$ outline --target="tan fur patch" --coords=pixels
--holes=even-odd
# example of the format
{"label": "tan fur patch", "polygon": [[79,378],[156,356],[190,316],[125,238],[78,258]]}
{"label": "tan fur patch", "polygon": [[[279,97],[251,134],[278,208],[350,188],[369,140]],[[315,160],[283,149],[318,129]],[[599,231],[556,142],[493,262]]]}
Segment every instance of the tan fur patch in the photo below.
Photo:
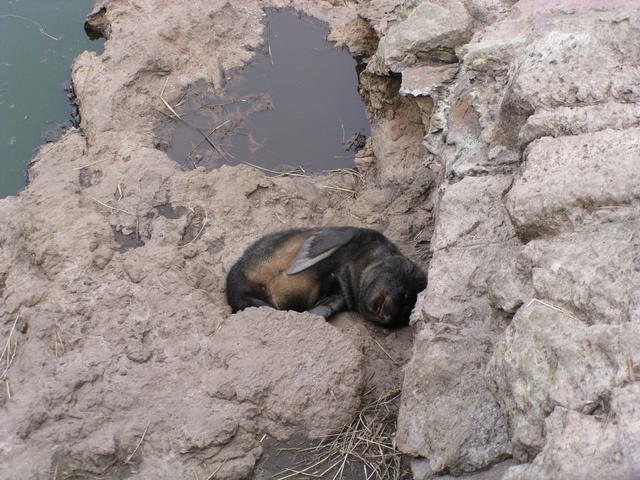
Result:
{"label": "tan fur patch", "polygon": [[260,263],[247,272],[247,278],[252,285],[263,285],[265,289],[265,300],[276,308],[282,308],[287,305],[290,298],[307,298],[307,303],[310,307],[317,301],[320,288],[317,277],[311,272],[305,271],[292,275],[287,275],[286,271],[289,269],[301,246],[310,235],[307,231],[291,237],[281,244],[279,248],[268,257],[264,258]]}

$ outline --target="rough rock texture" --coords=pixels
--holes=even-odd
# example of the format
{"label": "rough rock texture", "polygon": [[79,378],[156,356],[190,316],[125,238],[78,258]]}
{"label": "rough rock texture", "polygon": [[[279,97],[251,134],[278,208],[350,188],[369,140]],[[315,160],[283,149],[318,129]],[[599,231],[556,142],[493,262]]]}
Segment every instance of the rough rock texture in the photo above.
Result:
{"label": "rough rock texture", "polygon": [[[612,478],[626,480],[637,478],[640,474],[640,458],[638,457],[640,433],[638,429],[638,408],[640,396],[638,383],[611,390],[610,411],[600,417],[582,414],[574,410],[557,406],[547,418],[545,424],[547,435],[547,447],[531,464],[514,467],[504,476],[502,480],[565,478],[569,480],[587,478]],[[589,459],[585,461],[584,452],[589,452]],[[612,421],[616,428],[609,428]]]}
{"label": "rough rock texture", "polygon": [[512,219],[520,237],[527,240],[542,235],[574,231],[592,220],[599,210],[629,205],[640,199],[640,168],[637,155],[640,145],[640,127],[617,130],[608,129],[596,132],[557,138],[545,137],[530,143],[524,155],[525,167],[508,196],[507,203]]}
{"label": "rough rock texture", "polygon": [[[42,146],[29,173],[30,185],[17,197],[0,200],[0,409],[0,477],[62,479],[73,473],[110,478],[248,478],[263,451],[261,439],[315,438],[342,426],[355,413],[364,388],[378,395],[404,382],[396,441],[419,479],[473,473],[477,478],[530,479],[632,479],[640,476],[640,216],[640,6],[635,0],[430,0],[189,2],[138,0],[111,2],[100,0],[90,22],[107,37],[104,54],[84,53],[74,63],[72,77],[82,121],[55,143]],[[332,40],[360,56],[366,67],[358,79],[373,133],[355,159],[361,174],[292,178],[268,177],[247,166],[183,170],[160,149],[167,110],[160,97],[175,106],[192,84],[223,92],[231,70],[248,63],[262,43],[263,8],[292,6],[328,23]],[[428,270],[429,283],[412,316],[412,328],[390,332],[362,323],[356,314],[343,314],[328,324],[311,315],[255,309],[231,316],[224,300],[224,275],[246,246],[261,234],[285,227],[319,225],[364,225],[382,230]],[[355,192],[348,195],[325,187],[329,182]]]}
{"label": "rough rock texture", "polygon": [[[414,354],[406,370],[403,402],[398,427],[398,444],[406,453],[427,458],[433,473],[474,471],[510,455],[527,464],[511,468],[504,478],[633,478],[638,469],[637,424],[629,407],[612,412],[613,399],[621,389],[635,388],[638,360],[638,230],[638,94],[640,11],[635,2],[519,1],[505,11],[505,4],[484,5],[494,14],[473,18],[471,39],[452,36],[446,46],[460,57],[456,76],[437,74],[409,75],[402,94],[433,99],[433,121],[425,136],[426,161],[442,174],[427,288],[412,318],[416,335]],[[388,70],[408,76],[403,63],[388,61]],[[460,15],[457,26],[446,23],[451,31],[468,29],[468,18]],[[411,51],[410,37],[394,49]]]}
{"label": "rough rock texture", "polygon": [[510,433],[515,455],[521,458],[529,458],[544,446],[545,418],[556,408],[561,407],[585,414],[593,414],[608,409],[609,398],[612,390],[633,378],[633,372],[627,368],[639,362],[640,326],[634,323],[627,327],[623,325],[588,325],[553,306],[536,299],[520,309],[502,338],[488,367],[488,371],[497,373],[490,376],[496,391],[502,394],[500,401],[511,418]]}
{"label": "rough rock texture", "polygon": [[441,200],[432,246],[435,252],[429,268],[430,281],[412,317],[419,332],[415,339],[414,354],[406,370],[403,401],[398,424],[398,444],[404,452],[430,459],[432,471],[470,472],[508,456],[509,448],[504,418],[482,374],[493,349],[493,341],[504,326],[501,316],[493,313],[487,298],[486,283],[495,263],[516,249],[517,241],[501,199],[511,182],[507,176],[467,177],[449,187]]}
{"label": "rough rock texture", "polygon": [[417,63],[456,63],[455,48],[465,43],[471,35],[471,18],[462,1],[455,0],[447,2],[436,2],[426,1],[420,2],[410,11],[405,19],[390,28],[386,35],[381,40],[377,50],[368,67],[372,73],[385,74],[390,71],[401,72]]}

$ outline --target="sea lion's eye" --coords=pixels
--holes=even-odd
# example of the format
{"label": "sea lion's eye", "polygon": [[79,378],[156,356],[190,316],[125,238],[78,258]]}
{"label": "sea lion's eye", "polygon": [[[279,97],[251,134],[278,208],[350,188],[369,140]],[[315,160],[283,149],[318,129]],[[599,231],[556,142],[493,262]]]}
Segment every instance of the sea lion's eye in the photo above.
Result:
{"label": "sea lion's eye", "polygon": [[379,292],[373,300],[369,306],[369,310],[375,315],[379,317],[382,317],[384,313],[384,306],[386,298],[385,292]]}
{"label": "sea lion's eye", "polygon": [[258,289],[261,293],[265,293],[266,291],[266,286],[264,284],[260,284],[258,285]]}

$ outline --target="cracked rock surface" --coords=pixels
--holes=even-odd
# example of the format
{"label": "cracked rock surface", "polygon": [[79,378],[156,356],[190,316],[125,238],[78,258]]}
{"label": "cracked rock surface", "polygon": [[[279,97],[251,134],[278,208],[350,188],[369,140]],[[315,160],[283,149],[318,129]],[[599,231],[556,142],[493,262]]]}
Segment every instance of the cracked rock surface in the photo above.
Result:
{"label": "cracked rock surface", "polygon": [[[60,480],[73,473],[102,478],[251,478],[272,444],[296,438],[316,439],[340,429],[356,415],[364,392],[375,395],[403,387],[395,444],[410,460],[414,478],[537,479],[632,479],[640,477],[640,187],[640,6],[635,0],[422,0],[318,1],[305,0],[173,2],[166,0],[97,1],[88,22],[106,37],[104,54],[82,53],[70,72],[82,122],[55,142],[41,147],[29,172],[29,186],[17,196],[0,200],[0,456],[0,478]],[[372,133],[356,156],[358,175],[338,173],[305,177],[270,177],[249,166],[183,169],[161,149],[168,120],[161,97],[174,106],[192,85],[205,85],[215,94],[224,93],[229,73],[247,64],[263,46],[265,7],[292,7],[328,24],[329,39],[363,60],[359,83]],[[246,247],[263,234],[280,229],[317,225],[354,225],[380,229],[428,273],[428,288],[419,296],[410,327],[391,332],[364,323],[356,314],[345,313],[328,323],[314,315],[260,308],[231,315],[224,296],[224,275]]]}
{"label": "cracked rock surface", "polygon": [[[446,46],[460,58],[459,70],[453,80],[424,75],[422,94],[434,99],[433,112],[444,120],[425,133],[426,154],[444,171],[436,207],[429,284],[412,316],[416,334],[413,358],[407,367],[398,430],[399,448],[428,461],[429,469],[413,469],[424,478],[443,472],[473,472],[511,456],[522,465],[509,467],[504,479],[571,478],[633,478],[638,472],[638,441],[632,401],[637,374],[639,252],[638,235],[638,134],[637,129],[640,11],[634,2],[581,2],[555,1],[484,2],[483,6],[493,12],[482,21],[475,15],[470,39],[451,38]],[[404,65],[387,63],[391,71],[401,72]],[[418,97],[422,92],[413,82],[410,94]],[[458,29],[469,25],[466,17],[460,15]],[[468,11],[480,2],[464,2]]]}

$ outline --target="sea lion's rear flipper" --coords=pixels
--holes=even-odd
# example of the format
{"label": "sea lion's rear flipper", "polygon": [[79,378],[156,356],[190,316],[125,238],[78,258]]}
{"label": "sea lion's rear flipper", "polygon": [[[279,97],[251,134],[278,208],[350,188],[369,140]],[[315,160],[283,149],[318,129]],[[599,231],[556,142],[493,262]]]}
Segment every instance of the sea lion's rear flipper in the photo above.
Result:
{"label": "sea lion's rear flipper", "polygon": [[305,270],[310,267],[327,258],[337,250],[351,241],[358,233],[360,229],[353,227],[328,227],[322,229],[317,233],[308,238],[300,248],[290,267],[286,273],[290,275],[295,274]]}

